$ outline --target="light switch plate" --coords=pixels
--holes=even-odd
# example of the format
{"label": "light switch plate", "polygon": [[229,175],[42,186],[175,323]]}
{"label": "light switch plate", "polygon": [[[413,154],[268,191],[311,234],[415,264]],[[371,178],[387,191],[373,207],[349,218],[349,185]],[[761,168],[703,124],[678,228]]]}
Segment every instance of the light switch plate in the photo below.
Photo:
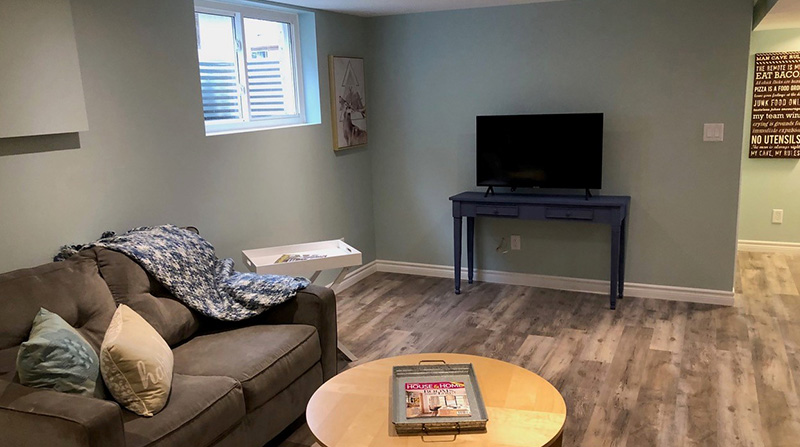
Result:
{"label": "light switch plate", "polygon": [[511,250],[521,250],[521,237],[518,235],[511,235],[510,240]]}
{"label": "light switch plate", "polygon": [[724,123],[704,123],[704,134],[703,141],[720,142],[724,140]]}
{"label": "light switch plate", "polygon": [[783,222],[783,209],[773,209],[772,212],[772,223],[775,224],[782,224]]}

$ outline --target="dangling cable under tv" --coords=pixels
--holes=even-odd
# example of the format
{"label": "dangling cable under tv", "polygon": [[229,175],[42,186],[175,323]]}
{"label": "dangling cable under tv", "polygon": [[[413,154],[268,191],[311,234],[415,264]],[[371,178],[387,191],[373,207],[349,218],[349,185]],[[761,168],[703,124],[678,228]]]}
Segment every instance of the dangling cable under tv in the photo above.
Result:
{"label": "dangling cable under tv", "polygon": [[585,191],[588,199],[590,189],[600,189],[602,185],[603,113],[569,113],[558,114],[494,115],[476,117],[476,139],[477,185],[488,187],[487,196],[496,187],[510,187],[514,190],[521,187],[568,189],[580,189]]}

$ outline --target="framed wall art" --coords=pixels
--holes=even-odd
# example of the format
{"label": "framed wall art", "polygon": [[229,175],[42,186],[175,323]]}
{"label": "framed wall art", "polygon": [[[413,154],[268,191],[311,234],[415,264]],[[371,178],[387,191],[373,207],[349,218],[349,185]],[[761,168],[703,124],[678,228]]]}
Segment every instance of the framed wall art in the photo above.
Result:
{"label": "framed wall art", "polygon": [[749,158],[800,158],[800,51],[789,52],[759,53],[755,55],[755,62]]}
{"label": "framed wall art", "polygon": [[362,58],[329,56],[330,87],[333,130],[333,147],[336,151],[366,145],[367,141],[367,111],[365,93],[364,70],[364,63]]}

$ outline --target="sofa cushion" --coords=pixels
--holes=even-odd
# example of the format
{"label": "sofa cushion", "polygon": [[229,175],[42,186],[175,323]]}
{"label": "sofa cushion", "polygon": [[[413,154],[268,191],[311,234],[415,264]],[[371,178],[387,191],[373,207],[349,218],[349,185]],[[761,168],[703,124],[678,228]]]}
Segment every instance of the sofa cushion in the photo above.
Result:
{"label": "sofa cushion", "polygon": [[[66,261],[46,264],[33,268],[14,271],[0,275],[0,351],[18,346],[28,338],[34,318],[39,311],[43,307],[58,315],[79,332],[98,353],[106,330],[116,307],[110,291],[98,272],[97,264],[87,259],[71,259]],[[14,365],[0,364],[0,371],[16,370]],[[9,361],[11,355],[0,355],[0,359],[5,363]]]}
{"label": "sofa cushion", "polygon": [[320,360],[321,354],[318,336],[315,327],[304,325],[256,325],[252,326],[199,336],[174,349],[174,372],[182,374],[204,376],[225,376],[235,379],[242,384],[247,411],[249,412],[265,403],[285,388]]}
{"label": "sofa cushion", "polygon": [[0,380],[13,381],[16,375],[16,360],[18,356],[19,346],[8,348],[0,350]]}
{"label": "sofa cushion", "polygon": [[117,304],[125,304],[135,311],[154,327],[171,347],[187,339],[197,331],[201,317],[176,299],[162,285],[131,258],[122,253],[100,247],[94,247],[80,252],[79,256],[95,260],[101,275],[106,282]]}
{"label": "sofa cushion", "polygon": [[158,447],[177,446],[206,447],[236,426],[245,415],[245,408],[241,385],[233,379],[225,377],[198,377],[175,374],[173,378],[173,386],[168,405],[153,417],[145,418],[123,410],[123,422],[127,447],[138,447],[149,446]]}
{"label": "sofa cushion", "polygon": [[[304,413],[307,405],[315,391],[324,383],[321,364],[317,363],[282,391],[263,405],[248,413],[241,424],[225,439],[214,447],[262,446],[265,439],[272,439],[276,437]],[[286,445],[299,447],[306,444],[288,442],[280,445]],[[450,447],[446,444],[441,447]],[[435,443],[430,447],[436,447]]]}

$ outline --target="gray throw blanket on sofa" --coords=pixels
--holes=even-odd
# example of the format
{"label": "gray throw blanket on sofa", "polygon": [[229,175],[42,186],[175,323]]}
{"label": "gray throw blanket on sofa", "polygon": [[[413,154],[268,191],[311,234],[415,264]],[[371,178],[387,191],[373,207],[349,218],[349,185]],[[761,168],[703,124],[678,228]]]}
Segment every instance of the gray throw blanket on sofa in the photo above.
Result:
{"label": "gray throw blanket on sofa", "polygon": [[229,258],[220,260],[216,257],[213,246],[197,234],[172,225],[136,228],[124,234],[101,239],[91,244],[124,253],[136,261],[160,282],[179,300],[191,308],[209,317],[227,321],[238,321],[258,315],[268,308],[293,298],[298,290],[306,287],[310,283],[306,278],[237,272],[233,270],[233,260]]}

